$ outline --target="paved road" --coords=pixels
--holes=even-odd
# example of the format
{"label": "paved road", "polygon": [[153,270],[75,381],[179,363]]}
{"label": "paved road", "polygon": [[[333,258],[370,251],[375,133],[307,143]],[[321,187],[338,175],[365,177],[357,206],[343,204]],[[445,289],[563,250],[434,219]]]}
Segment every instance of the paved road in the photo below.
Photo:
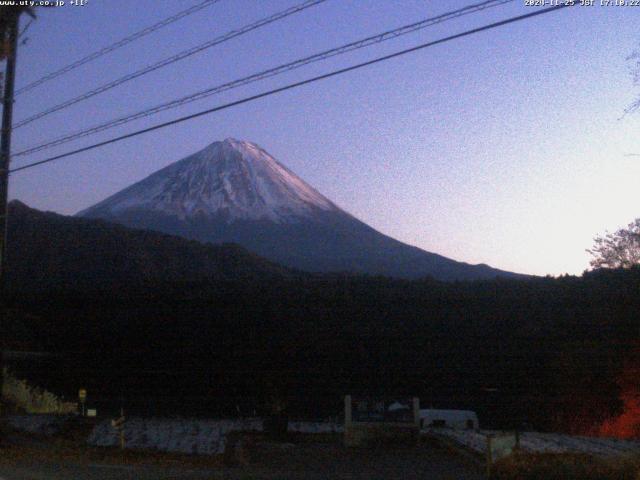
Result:
{"label": "paved road", "polygon": [[336,445],[304,445],[262,450],[256,453],[249,466],[212,470],[173,467],[112,465],[95,463],[82,464],[66,462],[62,465],[33,459],[25,459],[18,462],[0,462],[0,480],[196,480],[392,480],[480,480],[484,478],[479,471],[460,459],[442,450],[427,446],[400,449],[348,450]]}
{"label": "paved road", "polygon": [[340,445],[325,444],[323,445],[300,445],[288,450],[266,450],[257,455],[254,463],[260,465],[267,471],[280,474],[280,478],[291,480],[305,479],[368,480],[479,480],[484,478],[477,465],[472,465],[445,450],[427,445],[412,447],[400,447],[380,446],[375,448],[347,449]]}
{"label": "paved road", "polygon": [[177,469],[162,469],[158,467],[135,467],[93,464],[83,465],[66,464],[62,466],[50,463],[32,462],[33,463],[7,466],[0,466],[0,480],[135,480],[158,480],[162,479],[173,480],[206,480],[234,478],[230,476],[225,476],[223,472],[215,472],[202,470],[198,471],[190,469],[181,470]]}

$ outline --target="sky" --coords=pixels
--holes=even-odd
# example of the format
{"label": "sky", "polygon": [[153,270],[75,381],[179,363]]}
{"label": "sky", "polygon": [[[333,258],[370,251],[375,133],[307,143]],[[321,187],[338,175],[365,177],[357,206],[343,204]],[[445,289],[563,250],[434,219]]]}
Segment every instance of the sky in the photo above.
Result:
{"label": "sky", "polygon": [[[382,232],[411,245],[461,261],[486,264],[506,270],[539,275],[581,274],[587,267],[594,236],[623,227],[640,215],[640,155],[640,114],[623,114],[640,92],[633,84],[629,55],[640,46],[640,6],[600,6],[600,0],[593,6],[576,6],[456,40],[349,73],[11,175],[10,196],[42,210],[72,215],[171,163],[229,136],[255,142],[342,208]],[[12,149],[14,153],[41,142],[333,47],[468,5],[479,0],[328,0],[323,3],[120,86],[15,130]],[[212,6],[15,98],[14,121],[18,121],[121,76],[298,3],[303,0],[221,0]],[[86,55],[199,2],[167,0],[88,0],[85,5],[42,9],[24,35],[27,40],[18,52],[17,89]],[[309,77],[537,9],[519,0],[457,19],[175,109],[33,155],[13,158],[15,167]]]}

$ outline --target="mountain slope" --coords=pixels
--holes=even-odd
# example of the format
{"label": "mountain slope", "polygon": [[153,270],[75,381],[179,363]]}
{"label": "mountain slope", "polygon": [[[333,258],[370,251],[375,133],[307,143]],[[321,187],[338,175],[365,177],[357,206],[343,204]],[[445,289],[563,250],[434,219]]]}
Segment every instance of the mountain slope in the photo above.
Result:
{"label": "mountain slope", "polygon": [[291,275],[291,271],[261,258],[236,245],[208,245],[174,236],[142,230],[135,230],[100,220],[71,217],[35,210],[16,200],[10,203],[7,251],[7,277],[9,285],[24,286],[75,286],[82,287],[122,282],[131,283],[209,279],[234,280],[253,278],[262,279]]}
{"label": "mountain slope", "polygon": [[339,208],[255,144],[231,139],[212,144],[200,151],[157,172],[95,205],[78,213],[80,217],[100,218],[133,227],[159,231],[205,242],[235,242],[264,257],[291,267],[318,272],[345,271],[408,278],[430,276],[442,280],[468,280],[517,275],[482,265],[471,265],[455,261],[405,244],[382,234]]}

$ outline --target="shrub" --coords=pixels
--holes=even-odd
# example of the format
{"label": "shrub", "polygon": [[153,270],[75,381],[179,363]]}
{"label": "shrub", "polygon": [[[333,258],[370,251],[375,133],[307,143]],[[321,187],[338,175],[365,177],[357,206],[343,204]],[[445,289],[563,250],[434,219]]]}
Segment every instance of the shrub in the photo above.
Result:
{"label": "shrub", "polygon": [[33,414],[64,414],[76,412],[77,408],[76,404],[72,402],[64,402],[54,394],[41,388],[29,385],[26,380],[19,380],[8,371],[5,366],[3,370],[4,380],[2,388],[2,400],[7,403],[12,404],[18,409]]}
{"label": "shrub", "polygon": [[544,453],[540,454],[519,454],[508,457],[497,462],[493,469],[492,479],[497,480],[636,480],[640,478],[640,460],[633,458],[602,459],[584,454],[559,454]]}

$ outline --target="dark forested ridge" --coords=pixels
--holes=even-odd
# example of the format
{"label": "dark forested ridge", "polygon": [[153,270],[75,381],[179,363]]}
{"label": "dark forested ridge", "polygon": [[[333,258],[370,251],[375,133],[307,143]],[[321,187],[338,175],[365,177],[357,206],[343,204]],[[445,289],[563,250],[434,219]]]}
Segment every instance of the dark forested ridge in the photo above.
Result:
{"label": "dark forested ridge", "polygon": [[[40,322],[32,334],[49,349],[82,357],[57,373],[59,383],[73,392],[79,383],[86,384],[99,396],[144,403],[146,412],[167,408],[187,414],[239,407],[245,412],[260,409],[268,392],[274,389],[289,400],[290,411],[314,415],[337,413],[343,393],[418,394],[426,405],[477,409],[486,423],[502,426],[525,422],[540,428],[584,432],[620,411],[618,378],[638,339],[640,269],[627,271],[598,272],[575,278],[445,284],[431,281],[400,281],[381,278],[351,277],[282,278],[269,281],[220,281],[178,282],[87,291],[12,292],[10,306],[14,311],[29,312]],[[45,380],[53,383],[56,372],[49,369]]]}
{"label": "dark forested ridge", "polygon": [[156,232],[132,229],[103,221],[71,217],[32,209],[17,201],[10,203],[8,234],[7,272],[8,284],[43,288],[67,286],[91,287],[102,284],[110,284],[212,278],[218,279],[269,278],[273,276],[290,275],[292,271],[261,258],[234,244],[210,245]]}
{"label": "dark forested ridge", "polygon": [[[91,401],[107,409],[123,402],[128,410],[143,414],[247,414],[263,409],[266,397],[276,395],[286,398],[292,415],[322,416],[340,413],[342,394],[420,395],[423,405],[448,408],[471,408],[477,410],[485,426],[506,427],[526,423],[537,428],[586,433],[621,412],[620,390],[625,368],[637,358],[640,317],[640,269],[594,271],[579,277],[544,278],[445,283],[427,279],[416,281],[349,275],[312,275],[295,273],[262,260],[232,246],[215,247],[94,222],[128,243],[125,256],[108,262],[129,266],[131,252],[146,252],[142,258],[160,258],[144,269],[131,271],[111,282],[89,282],[88,275],[48,258],[54,254],[97,255],[102,248],[56,224],[56,215],[48,214],[55,237],[50,248],[43,239],[38,251],[22,253],[28,260],[42,262],[52,282],[12,282],[4,293],[10,315],[2,333],[5,343],[16,348],[28,347],[59,353],[55,359],[16,366],[50,389],[73,396],[81,385],[89,389]],[[214,266],[191,278],[173,274],[183,260],[171,256],[187,245],[187,252],[198,251]],[[149,238],[176,243],[173,250],[148,253]],[[20,232],[24,250],[34,232],[23,226]],[[74,284],[75,275],[86,281]]]}

